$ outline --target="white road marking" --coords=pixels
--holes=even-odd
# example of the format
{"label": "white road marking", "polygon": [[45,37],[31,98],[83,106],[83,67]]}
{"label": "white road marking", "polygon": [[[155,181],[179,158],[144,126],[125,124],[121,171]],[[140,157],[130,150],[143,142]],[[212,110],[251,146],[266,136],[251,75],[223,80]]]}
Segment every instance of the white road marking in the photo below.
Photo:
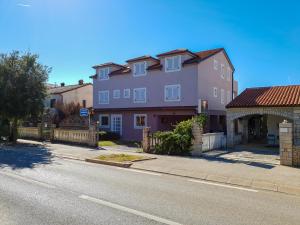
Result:
{"label": "white road marking", "polygon": [[85,195],[80,195],[79,198],[90,201],[94,203],[109,207],[115,209],[133,214],[139,216],[165,224],[170,225],[181,225],[180,223],[174,222],[170,220],[166,219],[153,215],[140,211],[123,206],[113,203],[99,199],[95,198]]}
{"label": "white road marking", "polygon": [[42,182],[28,178],[13,173],[7,172],[0,172],[0,174],[14,178],[27,182],[32,184],[36,184],[43,187],[54,189],[56,188],[55,186]]}
{"label": "white road marking", "polygon": [[139,170],[133,169],[128,169],[124,168],[116,167],[117,169],[122,170],[128,171],[131,172],[141,173],[151,175],[157,176],[161,176],[162,174],[152,172]]}
{"label": "white road marking", "polygon": [[234,186],[223,184],[215,183],[206,181],[198,180],[190,179],[187,181],[198,183],[217,186],[228,188],[241,190],[245,191],[254,192],[256,192],[257,194],[258,190],[246,188]]}

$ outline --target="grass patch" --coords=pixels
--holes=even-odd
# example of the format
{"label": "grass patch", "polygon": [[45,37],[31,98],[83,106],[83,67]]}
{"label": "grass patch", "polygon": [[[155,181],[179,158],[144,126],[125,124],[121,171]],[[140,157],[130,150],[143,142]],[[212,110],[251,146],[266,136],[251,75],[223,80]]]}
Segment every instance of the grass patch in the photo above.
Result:
{"label": "grass patch", "polygon": [[117,140],[102,140],[104,141],[99,141],[98,144],[99,147],[108,146],[123,145],[129,147],[134,147],[139,148],[141,147],[141,143],[133,141],[129,141]]}
{"label": "grass patch", "polygon": [[136,155],[120,154],[111,154],[109,155],[102,155],[97,157],[96,159],[108,161],[119,162],[129,162],[139,160],[148,159],[148,157],[140,156]]}
{"label": "grass patch", "polygon": [[115,142],[117,141],[99,141],[98,144],[98,146],[102,147],[105,146],[112,146],[119,145]]}

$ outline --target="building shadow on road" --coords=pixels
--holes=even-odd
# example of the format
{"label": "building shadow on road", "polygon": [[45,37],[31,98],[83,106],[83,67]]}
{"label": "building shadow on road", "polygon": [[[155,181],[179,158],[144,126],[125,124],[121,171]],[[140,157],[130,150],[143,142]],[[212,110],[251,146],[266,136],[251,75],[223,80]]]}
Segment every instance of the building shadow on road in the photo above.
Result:
{"label": "building shadow on road", "polygon": [[15,145],[0,145],[0,168],[8,167],[12,169],[34,168],[34,167],[45,164],[51,164],[52,162],[53,155],[51,153],[47,148],[42,145],[24,144],[17,144]]}

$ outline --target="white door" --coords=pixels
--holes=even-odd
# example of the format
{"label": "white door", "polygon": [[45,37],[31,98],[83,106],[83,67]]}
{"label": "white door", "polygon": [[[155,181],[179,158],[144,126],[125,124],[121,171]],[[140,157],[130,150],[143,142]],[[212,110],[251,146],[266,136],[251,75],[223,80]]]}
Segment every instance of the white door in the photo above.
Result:
{"label": "white door", "polygon": [[122,115],[116,114],[112,114],[111,117],[111,131],[119,134],[122,135]]}

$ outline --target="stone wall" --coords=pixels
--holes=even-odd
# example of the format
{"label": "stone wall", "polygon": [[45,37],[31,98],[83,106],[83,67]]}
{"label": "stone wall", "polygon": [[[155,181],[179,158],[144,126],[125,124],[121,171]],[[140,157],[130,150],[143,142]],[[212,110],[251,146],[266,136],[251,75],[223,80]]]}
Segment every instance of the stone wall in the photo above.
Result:
{"label": "stone wall", "polygon": [[283,165],[289,166],[293,166],[293,124],[286,121],[283,121],[285,122],[279,124],[280,145],[280,164]]}

